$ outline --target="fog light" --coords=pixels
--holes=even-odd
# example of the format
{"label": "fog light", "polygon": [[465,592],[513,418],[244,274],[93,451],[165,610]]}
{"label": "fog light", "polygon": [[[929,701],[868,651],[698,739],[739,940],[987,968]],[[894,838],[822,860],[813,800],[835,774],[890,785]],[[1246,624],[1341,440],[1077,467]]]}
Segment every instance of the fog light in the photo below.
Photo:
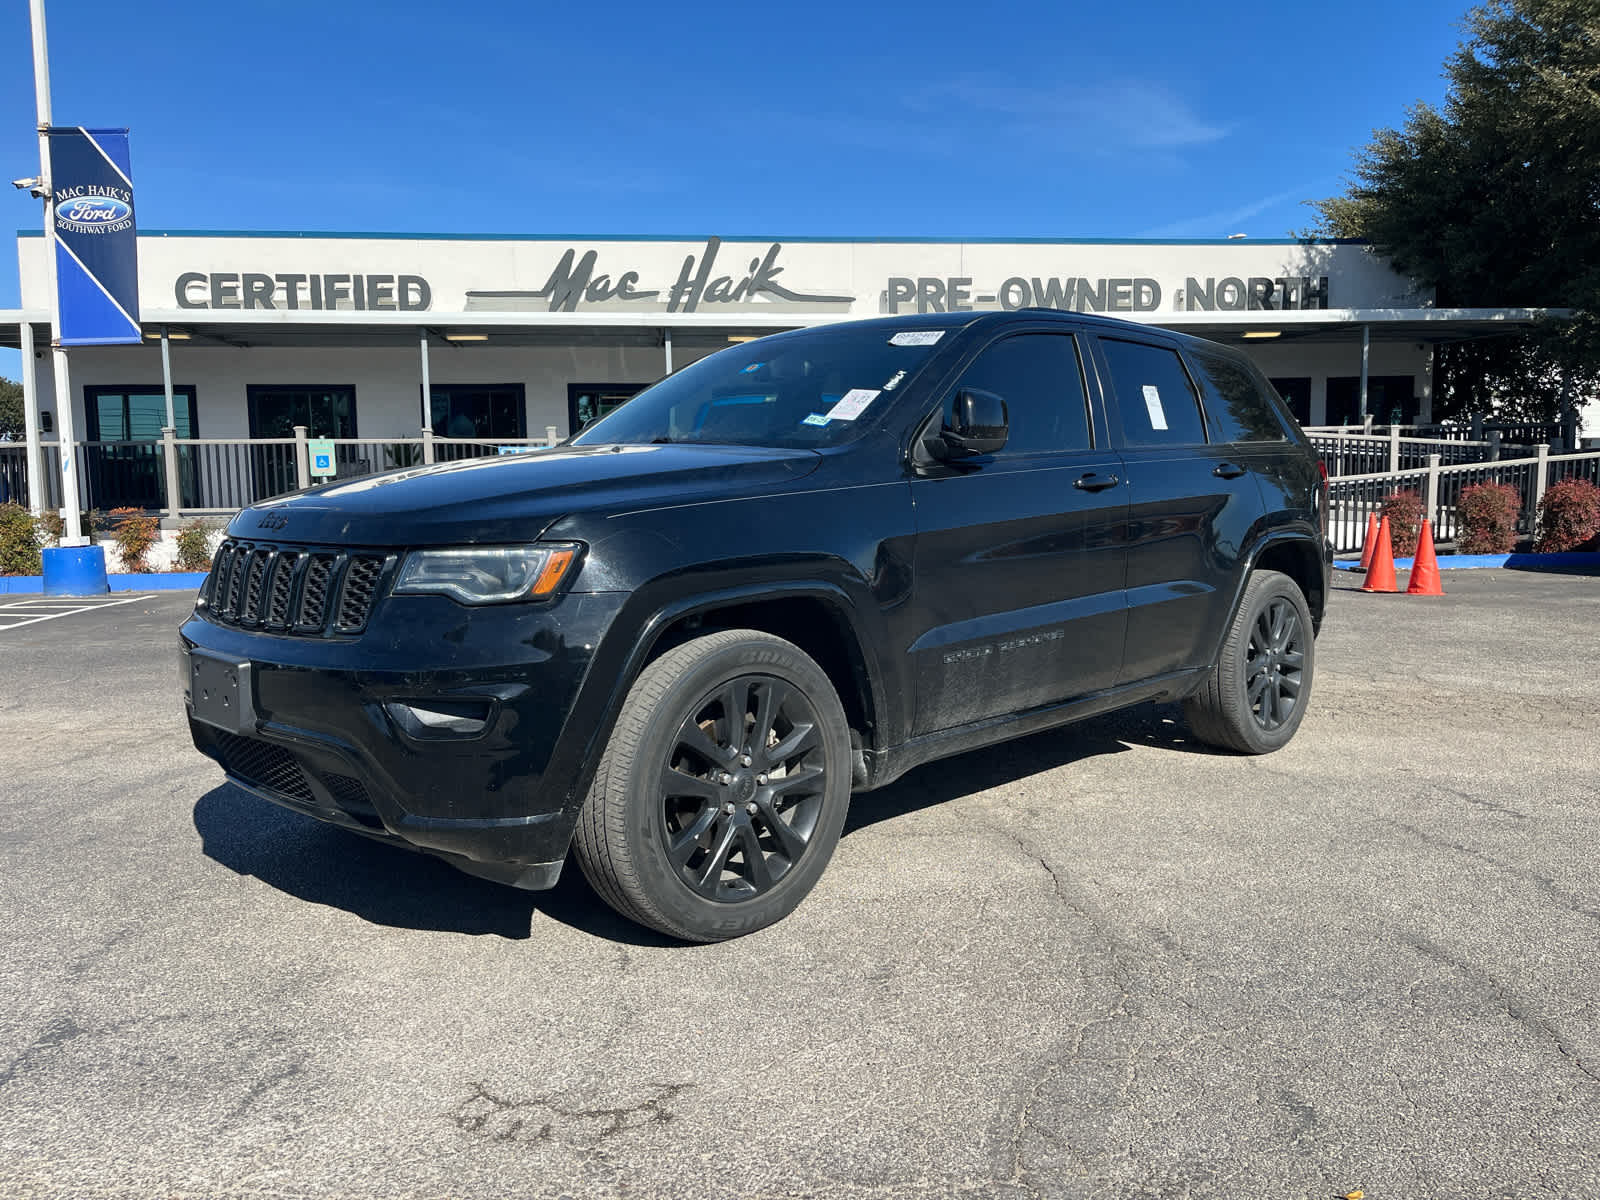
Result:
{"label": "fog light", "polygon": [[488,725],[495,701],[489,699],[455,700],[430,699],[426,701],[388,701],[384,706],[386,712],[407,735],[418,740],[473,737],[482,733]]}

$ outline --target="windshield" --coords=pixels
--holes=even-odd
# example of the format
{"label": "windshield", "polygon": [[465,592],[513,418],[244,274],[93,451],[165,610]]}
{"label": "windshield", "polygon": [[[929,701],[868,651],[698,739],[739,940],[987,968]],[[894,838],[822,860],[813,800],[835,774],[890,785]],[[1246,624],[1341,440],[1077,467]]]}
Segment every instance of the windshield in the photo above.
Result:
{"label": "windshield", "polygon": [[572,444],[709,443],[812,449],[848,441],[880,412],[895,390],[908,383],[946,331],[936,329],[896,330],[892,325],[874,324],[808,330],[735,346],[696,362],[643,391],[577,436]]}

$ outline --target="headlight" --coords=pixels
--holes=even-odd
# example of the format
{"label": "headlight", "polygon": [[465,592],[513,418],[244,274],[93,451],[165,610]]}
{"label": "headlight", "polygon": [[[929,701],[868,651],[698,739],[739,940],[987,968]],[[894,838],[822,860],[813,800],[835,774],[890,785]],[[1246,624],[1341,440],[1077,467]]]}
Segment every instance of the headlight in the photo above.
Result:
{"label": "headlight", "polygon": [[398,594],[432,593],[445,595],[466,604],[485,604],[548,597],[556,591],[576,563],[582,548],[578,544],[553,544],[420,550],[408,554],[392,591]]}

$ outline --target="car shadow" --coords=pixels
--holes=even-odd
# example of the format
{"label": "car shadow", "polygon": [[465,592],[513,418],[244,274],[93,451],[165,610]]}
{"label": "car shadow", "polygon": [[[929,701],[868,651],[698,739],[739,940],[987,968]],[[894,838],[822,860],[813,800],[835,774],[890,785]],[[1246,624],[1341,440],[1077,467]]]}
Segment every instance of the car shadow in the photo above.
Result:
{"label": "car shadow", "polygon": [[993,788],[1000,787],[1089,758],[1124,752],[1139,744],[1185,753],[1215,755],[1230,753],[1198,743],[1188,731],[1179,705],[1147,703],[920,766],[885,788],[853,796],[845,833]]}
{"label": "car shadow", "polygon": [[556,888],[541,892],[523,891],[470,876],[437,859],[365,838],[270,803],[224,782],[196,801],[192,817],[206,856],[240,875],[248,875],[299,899],[344,910],[374,924],[398,928],[529,939],[535,910],[598,938],[640,946],[669,946],[677,943],[616,915],[593,894],[575,863],[569,861]]}
{"label": "car shadow", "polygon": [[[682,945],[618,916],[593,893],[575,862],[569,861],[556,888],[541,892],[522,891],[467,875],[437,859],[365,838],[275,805],[224,782],[199,797],[192,814],[206,856],[240,875],[251,876],[297,899],[337,908],[381,926],[520,940],[530,938],[534,911],[598,938],[647,948]],[[1177,705],[1146,704],[919,767],[888,787],[854,797],[844,836],[875,824],[1089,758],[1149,745],[1186,753],[1218,753],[1191,740]]]}

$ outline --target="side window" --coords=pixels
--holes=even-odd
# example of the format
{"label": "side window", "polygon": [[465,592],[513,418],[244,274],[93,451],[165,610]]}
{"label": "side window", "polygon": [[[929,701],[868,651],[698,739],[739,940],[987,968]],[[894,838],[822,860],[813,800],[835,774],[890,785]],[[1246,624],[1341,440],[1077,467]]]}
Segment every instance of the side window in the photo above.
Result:
{"label": "side window", "polygon": [[1088,449],[1091,443],[1087,405],[1076,339],[1070,334],[1029,333],[1007,338],[985,349],[964,372],[946,402],[946,420],[951,413],[956,392],[964,387],[985,390],[999,395],[1007,404],[1009,429],[1005,455]]}
{"label": "side window", "polygon": [[1099,341],[1107,362],[1120,413],[1125,443],[1130,446],[1169,446],[1203,444],[1206,440],[1197,395],[1176,351],[1162,346],[1105,338]]}
{"label": "side window", "polygon": [[1223,355],[1205,351],[1191,352],[1191,360],[1204,391],[1207,422],[1212,442],[1238,442],[1283,441],[1286,435],[1271,399],[1264,393],[1247,367]]}

